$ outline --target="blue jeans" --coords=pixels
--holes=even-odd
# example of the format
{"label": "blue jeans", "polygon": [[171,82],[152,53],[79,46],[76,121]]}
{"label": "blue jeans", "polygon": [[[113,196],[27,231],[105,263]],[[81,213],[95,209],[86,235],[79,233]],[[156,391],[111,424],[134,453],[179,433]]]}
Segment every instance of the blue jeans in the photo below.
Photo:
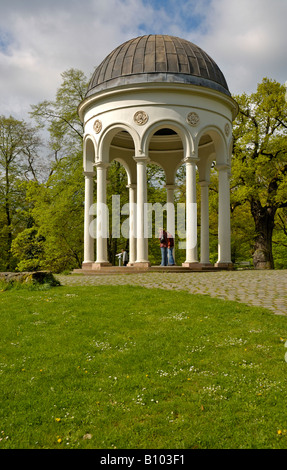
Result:
{"label": "blue jeans", "polygon": [[173,256],[173,247],[169,248],[168,249],[168,263],[169,265],[173,265],[175,264]]}
{"label": "blue jeans", "polygon": [[168,262],[167,257],[167,247],[161,247],[161,266],[167,266]]}

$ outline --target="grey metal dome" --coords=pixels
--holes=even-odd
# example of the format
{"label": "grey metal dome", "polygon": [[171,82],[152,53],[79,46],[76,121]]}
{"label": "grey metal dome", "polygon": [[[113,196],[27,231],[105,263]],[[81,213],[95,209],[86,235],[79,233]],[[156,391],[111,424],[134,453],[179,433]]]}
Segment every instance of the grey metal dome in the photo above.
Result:
{"label": "grey metal dome", "polygon": [[196,45],[184,39],[167,35],[145,35],[130,40],[119,46],[110,53],[96,69],[91,79],[86,96],[90,96],[100,91],[134,83],[147,83],[158,82],[181,83],[196,85],[214,89],[230,96],[230,93],[224,75],[211,57]]}

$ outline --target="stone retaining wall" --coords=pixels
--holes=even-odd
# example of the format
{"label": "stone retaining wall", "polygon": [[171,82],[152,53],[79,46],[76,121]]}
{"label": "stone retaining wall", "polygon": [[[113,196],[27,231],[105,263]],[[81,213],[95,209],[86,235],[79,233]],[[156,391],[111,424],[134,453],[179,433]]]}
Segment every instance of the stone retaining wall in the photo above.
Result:
{"label": "stone retaining wall", "polygon": [[27,282],[43,284],[47,283],[51,285],[59,285],[59,281],[57,281],[51,272],[45,271],[40,271],[36,272],[0,272],[0,281],[11,282],[29,283]]}

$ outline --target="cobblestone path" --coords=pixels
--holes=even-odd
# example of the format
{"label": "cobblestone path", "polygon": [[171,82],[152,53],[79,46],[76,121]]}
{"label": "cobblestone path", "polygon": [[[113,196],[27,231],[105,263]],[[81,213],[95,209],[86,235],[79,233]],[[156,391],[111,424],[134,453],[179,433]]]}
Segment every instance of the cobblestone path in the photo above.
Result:
{"label": "cobblestone path", "polygon": [[67,276],[59,275],[57,277],[60,281],[62,285],[123,285],[127,284],[141,286],[150,288],[174,289],[187,291],[193,294],[203,294],[218,298],[240,302],[255,306],[263,307],[271,310],[276,314],[287,315],[287,270],[269,271],[262,271],[244,270],[242,271],[227,271],[203,273],[202,272],[182,273],[151,273],[129,274],[87,275],[71,275]]}

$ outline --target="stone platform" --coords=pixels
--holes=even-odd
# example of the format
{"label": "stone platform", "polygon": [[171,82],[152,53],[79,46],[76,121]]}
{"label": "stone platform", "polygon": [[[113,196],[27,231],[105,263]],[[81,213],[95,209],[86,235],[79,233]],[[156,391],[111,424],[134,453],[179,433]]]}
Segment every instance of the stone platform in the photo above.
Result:
{"label": "stone platform", "polygon": [[93,275],[126,274],[154,273],[173,273],[212,272],[216,272],[224,270],[232,270],[232,266],[222,266],[206,265],[198,263],[194,263],[191,267],[181,266],[125,266],[103,266],[96,269],[92,269],[92,267],[79,269],[74,269],[73,274]]}

